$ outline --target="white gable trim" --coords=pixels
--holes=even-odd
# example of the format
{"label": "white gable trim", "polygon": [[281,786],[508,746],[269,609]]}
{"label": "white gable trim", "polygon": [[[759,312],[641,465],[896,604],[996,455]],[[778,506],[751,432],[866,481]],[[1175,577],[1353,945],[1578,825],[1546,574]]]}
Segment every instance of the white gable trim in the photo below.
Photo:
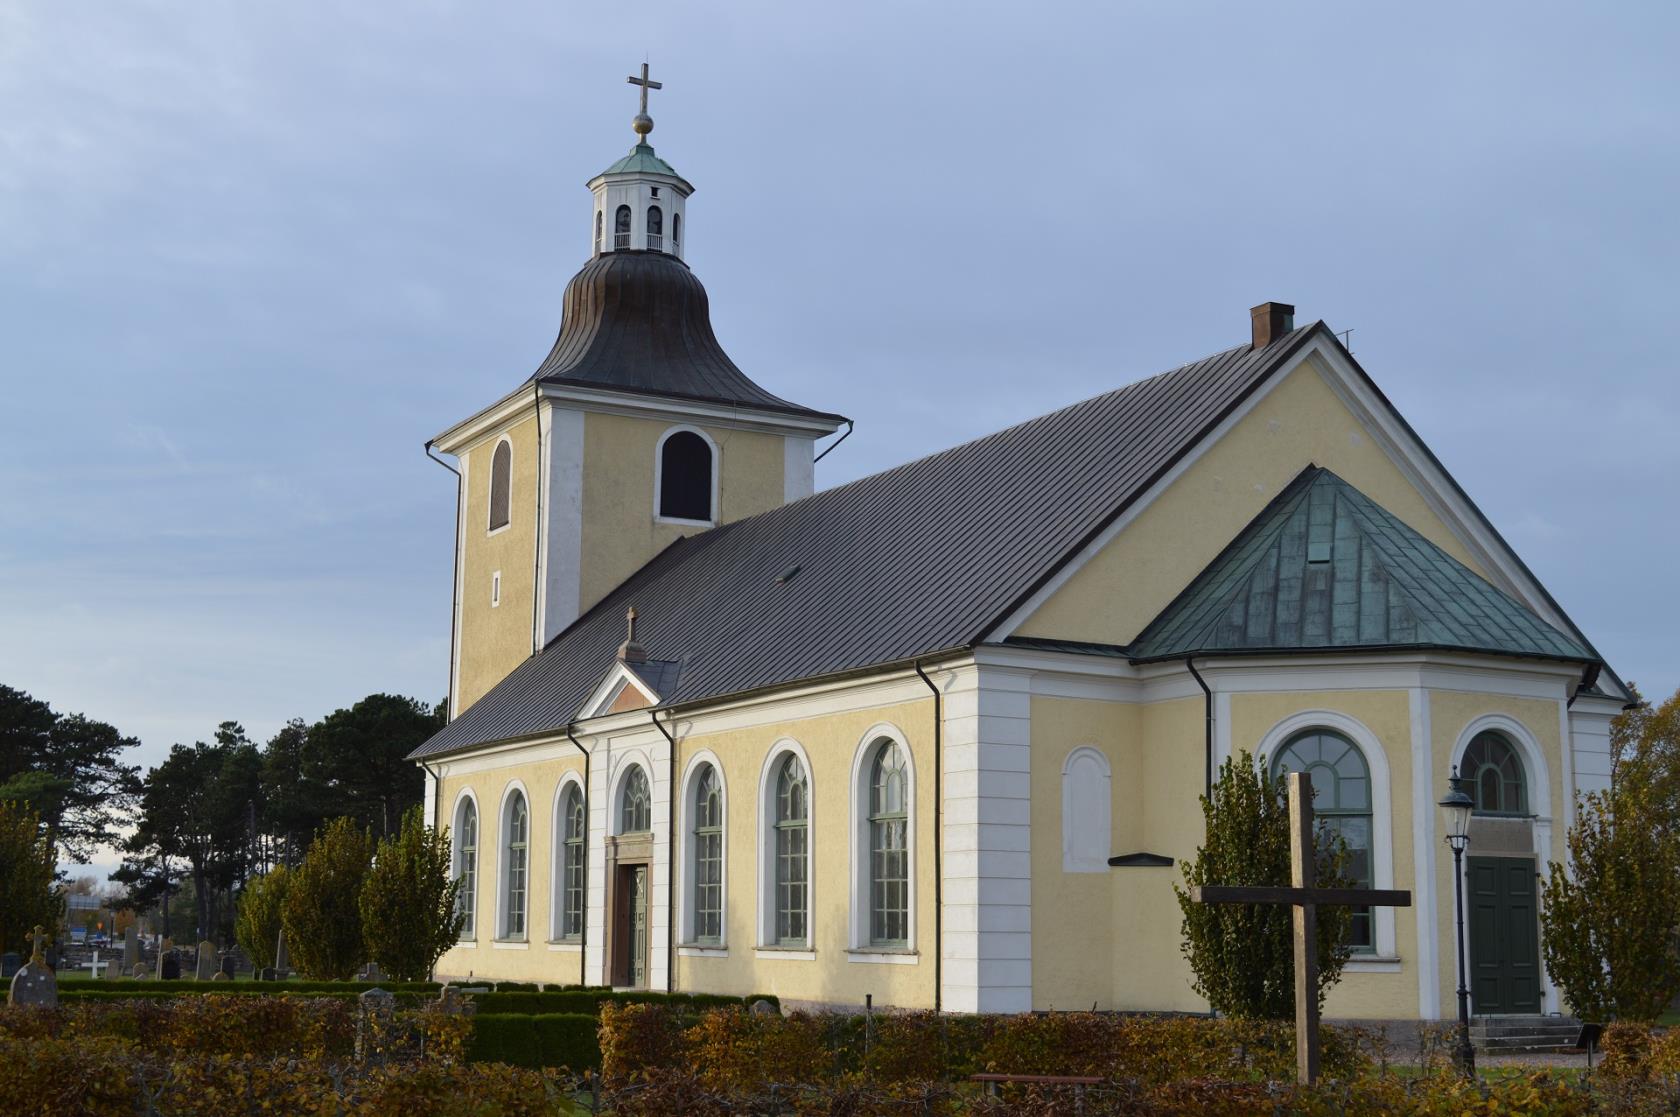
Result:
{"label": "white gable trim", "polygon": [[632,688],[647,699],[649,706],[657,706],[661,700],[660,696],[652,691],[639,677],[622,662],[617,662],[583,705],[581,718],[591,718],[605,714],[626,688]]}
{"label": "white gable trim", "polygon": [[1339,346],[1320,331],[1303,346],[1290,366],[1274,372],[1234,410],[1041,587],[983,637],[983,642],[999,642],[1015,632],[1213,447],[1246,418],[1273,390],[1304,364],[1310,364],[1423,498],[1426,504],[1487,573],[1494,585],[1517,599],[1543,619],[1566,633],[1580,634],[1509,547],[1461,492],[1391,405],[1381,398]]}

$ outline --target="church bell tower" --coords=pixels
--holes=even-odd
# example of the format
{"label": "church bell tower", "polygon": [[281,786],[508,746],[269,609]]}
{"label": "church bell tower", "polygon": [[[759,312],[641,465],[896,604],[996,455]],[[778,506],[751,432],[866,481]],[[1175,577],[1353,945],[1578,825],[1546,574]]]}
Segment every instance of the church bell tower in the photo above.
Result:
{"label": "church bell tower", "polygon": [[452,636],[451,717],[466,708],[670,543],[681,537],[778,507],[812,493],[815,441],[849,422],[843,416],[794,404],[758,386],[727,355],[711,328],[707,292],[687,264],[687,202],[695,189],[651,146],[647,94],[662,87],[644,67],[628,81],[640,87],[640,110],[631,123],[638,140],[628,154],[591,179],[590,257],[565,288],[559,337],[534,373],[508,395],[442,433],[429,444],[459,460],[454,627]]}

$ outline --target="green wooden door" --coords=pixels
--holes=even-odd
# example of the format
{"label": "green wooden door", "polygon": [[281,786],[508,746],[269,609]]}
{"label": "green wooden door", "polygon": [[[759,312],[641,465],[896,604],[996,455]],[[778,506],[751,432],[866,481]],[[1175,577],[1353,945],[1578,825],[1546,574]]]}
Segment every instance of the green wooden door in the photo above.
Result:
{"label": "green wooden door", "polygon": [[1467,857],[1467,891],[1470,979],[1473,1013],[1480,1015],[1540,1013],[1540,956],[1538,950],[1536,869],[1534,860],[1522,858]]}
{"label": "green wooden door", "polygon": [[636,866],[631,873],[629,905],[630,939],[630,984],[636,988],[645,988],[647,984],[646,968],[648,948],[648,867]]}

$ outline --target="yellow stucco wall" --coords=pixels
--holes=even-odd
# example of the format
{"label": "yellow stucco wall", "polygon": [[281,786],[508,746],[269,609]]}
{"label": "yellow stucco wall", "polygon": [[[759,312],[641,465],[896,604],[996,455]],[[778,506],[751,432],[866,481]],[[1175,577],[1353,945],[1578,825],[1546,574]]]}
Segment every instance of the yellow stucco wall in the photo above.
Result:
{"label": "yellow stucco wall", "polygon": [[[859,1005],[871,993],[877,1006],[930,1008],[934,1002],[933,803],[933,701],[925,700],[680,740],[680,773],[694,754],[707,749],[720,760],[727,785],[725,957],[678,957],[678,989],[736,994],[766,991],[786,1000]],[[849,961],[851,882],[852,771],[857,751],[872,728],[883,723],[897,727],[911,748],[916,806],[913,814],[915,957],[909,965]],[[775,744],[786,737],[800,743],[811,764],[812,842],[811,930],[814,961],[757,954],[759,787],[765,761]]]}
{"label": "yellow stucco wall", "polygon": [[[552,849],[554,804],[559,785],[566,772],[583,773],[582,758],[574,754],[551,760],[518,763],[477,772],[444,776],[439,785],[437,818],[440,827],[452,827],[461,791],[469,788],[478,804],[478,881],[474,927],[468,943],[447,951],[437,963],[437,972],[443,975],[492,977],[503,980],[575,983],[579,980],[580,952],[570,943],[550,950],[550,920],[553,874]],[[497,943],[496,910],[502,851],[502,809],[508,789],[522,783],[528,798],[531,826],[528,860],[527,932],[523,943]]]}
{"label": "yellow stucco wall", "polygon": [[[1471,723],[1488,714],[1499,714],[1510,718],[1526,729],[1545,758],[1549,806],[1543,811],[1534,796],[1536,782],[1530,761],[1523,759],[1531,812],[1551,817],[1551,842],[1545,858],[1537,858],[1537,870],[1544,872],[1544,860],[1564,858],[1566,850],[1567,815],[1562,781],[1562,751],[1559,701],[1462,692],[1434,691],[1430,694],[1432,756],[1437,772],[1437,784],[1444,789],[1457,743]],[[1435,859],[1438,936],[1442,946],[1440,978],[1441,1004],[1449,1011],[1456,1003],[1455,916],[1452,859],[1444,844]],[[1477,852],[1472,845],[1469,856]]]}
{"label": "yellow stucco wall", "polygon": [[[705,529],[696,526],[658,522],[654,514],[655,451],[660,439],[675,423],[592,412],[585,415],[580,609],[588,609],[671,542]],[[719,523],[733,521],[780,506],[784,502],[785,440],[777,435],[694,424],[716,443],[721,466],[718,485]]]}
{"label": "yellow stucco wall", "polygon": [[[466,499],[461,529],[463,534],[460,613],[461,634],[456,695],[457,711],[466,709],[532,653],[535,544],[535,495],[538,471],[536,419],[529,413],[463,453]],[[487,529],[492,456],[504,433],[511,442],[511,482],[508,526],[493,533]],[[500,604],[491,606],[492,576],[501,571]]]}
{"label": "yellow stucco wall", "polygon": [[1333,471],[1472,569],[1482,571],[1311,364],[1303,364],[1284,378],[1262,401],[1021,626],[1020,635],[1123,644],[1133,639],[1308,464],[1317,464]]}

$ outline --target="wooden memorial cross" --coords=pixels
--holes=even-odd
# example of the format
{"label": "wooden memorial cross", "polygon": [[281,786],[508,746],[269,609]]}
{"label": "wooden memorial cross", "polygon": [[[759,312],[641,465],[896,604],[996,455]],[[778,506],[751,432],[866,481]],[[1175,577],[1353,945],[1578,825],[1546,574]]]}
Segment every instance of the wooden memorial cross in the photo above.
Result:
{"label": "wooden memorial cross", "polygon": [[1317,1081],[1320,1057],[1316,907],[1321,905],[1410,907],[1412,898],[1408,890],[1380,890],[1360,888],[1315,888],[1316,854],[1312,786],[1309,773],[1289,773],[1287,779],[1290,825],[1291,886],[1191,886],[1191,900],[1205,903],[1286,904],[1293,906],[1293,942],[1296,1014],[1298,1082],[1306,1085]]}
{"label": "wooden memorial cross", "polygon": [[50,939],[42,925],[38,924],[33,928],[33,933],[26,936],[32,943],[31,963],[41,965],[45,964],[44,946]]}

